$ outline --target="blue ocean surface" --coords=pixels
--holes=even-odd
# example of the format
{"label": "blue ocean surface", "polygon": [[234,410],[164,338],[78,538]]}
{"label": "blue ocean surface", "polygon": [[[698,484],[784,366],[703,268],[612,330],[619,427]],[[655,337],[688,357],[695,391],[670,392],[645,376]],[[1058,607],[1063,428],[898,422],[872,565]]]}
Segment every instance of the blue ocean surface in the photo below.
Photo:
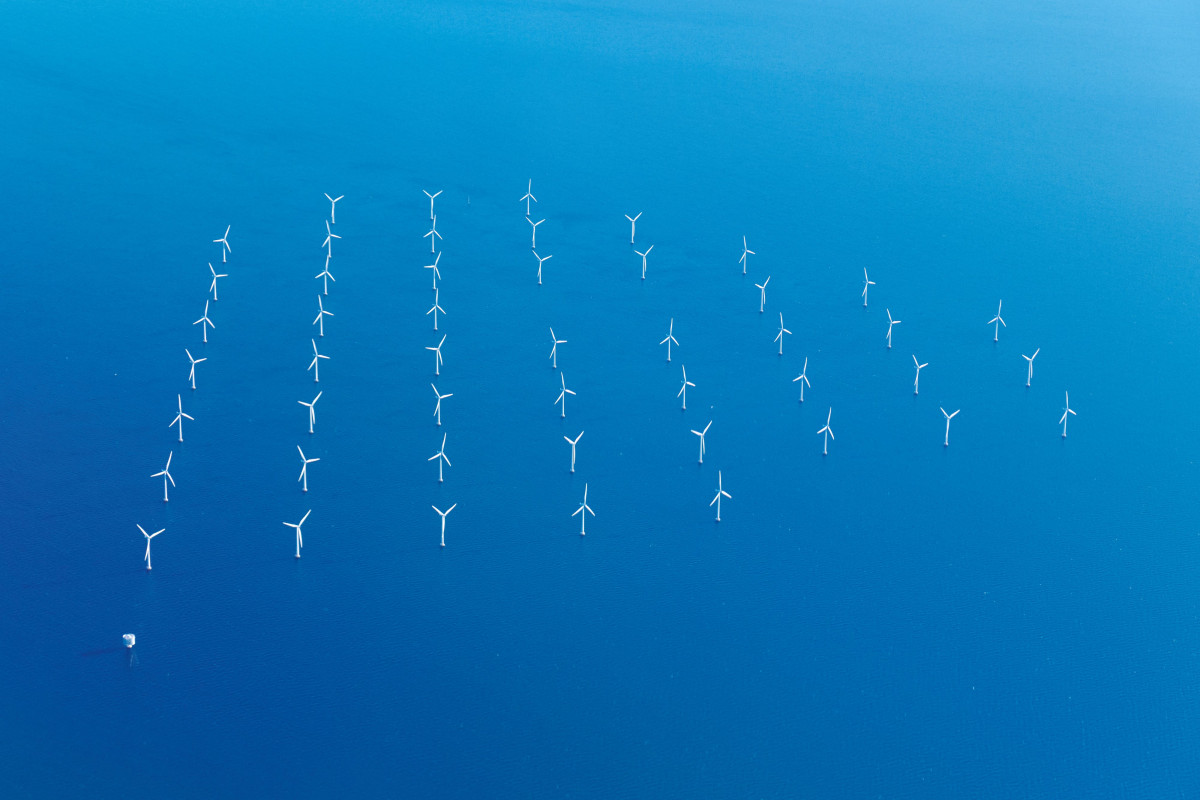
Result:
{"label": "blue ocean surface", "polygon": [[[705,2],[109,3],[13,1],[0,9],[0,137],[5,277],[0,366],[0,793],[5,797],[1193,797],[1200,793],[1200,515],[1197,511],[1200,267],[1200,8],[1193,3]],[[329,192],[337,202],[323,337],[316,328]],[[540,286],[523,195],[531,182],[543,269]],[[174,485],[165,504],[159,477],[170,452]],[[157,536],[147,573],[139,524]],[[291,527],[310,510],[299,560]],[[299,446],[313,462],[301,492]],[[320,391],[313,434],[304,407]],[[192,391],[185,348],[200,361]],[[313,381],[313,340],[325,356]]]}

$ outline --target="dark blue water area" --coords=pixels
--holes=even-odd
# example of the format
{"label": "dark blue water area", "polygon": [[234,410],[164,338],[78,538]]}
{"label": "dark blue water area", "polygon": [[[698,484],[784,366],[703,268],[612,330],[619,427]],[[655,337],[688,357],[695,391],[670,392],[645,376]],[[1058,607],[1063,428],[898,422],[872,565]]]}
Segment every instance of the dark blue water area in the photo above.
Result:
{"label": "dark blue water area", "polygon": [[[1189,797],[1200,791],[1198,674],[1196,344],[1200,20],[1190,4],[702,4],[137,4],[103,9],[69,3],[9,3],[0,35],[7,308],[0,316],[0,678],[0,780],[5,796],[151,796],[722,797]],[[315,327],[329,191],[339,196],[324,337]],[[428,191],[437,191],[439,330],[433,331]],[[210,262],[223,273],[207,345],[200,340]],[[531,178],[543,271],[540,285],[521,196]],[[158,531],[149,573],[137,524]],[[169,455],[176,484],[165,504],[158,472]],[[444,433],[450,466],[439,484],[434,461]],[[301,560],[290,527],[308,511]],[[178,443],[173,393],[190,416]],[[301,492],[297,446],[314,462]],[[303,405],[320,392],[313,435]],[[694,433],[711,421],[702,465]],[[1030,387],[1022,356],[1040,348]],[[566,438],[582,433],[574,474]],[[184,348],[200,359],[192,391]],[[228,262],[213,242],[230,225]],[[440,548],[438,513],[454,504]],[[914,355],[928,364],[913,395]],[[1060,436],[1066,392],[1076,413]],[[683,366],[694,385],[679,408]],[[578,535],[585,483],[591,515]],[[863,268],[875,283],[862,307]]]}

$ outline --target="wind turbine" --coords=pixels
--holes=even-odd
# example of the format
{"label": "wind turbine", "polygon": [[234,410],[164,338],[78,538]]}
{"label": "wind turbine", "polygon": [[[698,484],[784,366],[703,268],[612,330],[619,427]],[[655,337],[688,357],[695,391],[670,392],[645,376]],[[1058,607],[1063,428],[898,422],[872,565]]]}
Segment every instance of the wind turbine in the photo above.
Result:
{"label": "wind turbine", "polygon": [[537,254],[536,250],[534,249],[533,254],[538,261],[538,271],[537,275],[538,279],[538,284],[542,286],[542,269],[544,261],[553,257],[553,255],[542,257]]}
{"label": "wind turbine", "polygon": [[147,565],[146,568],[148,571],[152,569],[151,562],[151,540],[156,536],[166,531],[162,529],[152,534],[148,534],[140,524],[136,524],[136,525],[146,539],[146,549],[144,559]]}
{"label": "wind turbine", "polygon": [[177,415],[168,427],[171,427],[177,424],[179,425],[179,436],[178,441],[183,443],[182,430],[182,419],[185,418],[194,421],[194,418],[182,411],[181,402],[181,395],[177,394],[178,411]]}
{"label": "wind turbine", "polygon": [[431,194],[426,190],[422,191],[429,197],[430,201],[430,214],[431,220],[436,219],[434,212],[434,199],[441,194],[445,190],[440,190],[435,193]]}
{"label": "wind turbine", "polygon": [[566,436],[563,437],[571,446],[571,463],[570,472],[575,473],[576,451],[576,446],[584,431],[581,431],[574,440],[573,440]]}
{"label": "wind turbine", "polygon": [[676,347],[680,345],[673,335],[673,318],[670,319],[668,336],[662,340],[659,345],[666,344],[668,349],[667,357],[667,361],[671,362],[671,343],[675,343]]}
{"label": "wind turbine", "polygon": [[864,285],[862,293],[863,301],[863,307],[867,307],[868,291],[870,285],[875,285],[874,281],[869,280],[866,268],[864,268]]}
{"label": "wind turbine", "polygon": [[1006,327],[1006,324],[1001,316],[1002,300],[999,303],[996,316],[986,324],[995,324],[994,338],[994,342],[998,342],[998,330],[1000,326]]}
{"label": "wind turbine", "polygon": [[800,382],[800,395],[799,402],[804,402],[804,390],[806,383],[811,389],[811,384],[806,375],[807,363],[807,357],[806,357],[800,374],[797,378],[793,379],[793,382]]}
{"label": "wind turbine", "polygon": [[901,320],[893,319],[890,313],[890,309],[885,309],[887,313],[889,323],[886,335],[888,349],[892,349],[892,332],[894,325],[901,323]]}
{"label": "wind turbine", "polygon": [[434,330],[438,331],[437,320],[438,311],[445,315],[445,310],[440,307],[439,303],[438,290],[435,288],[435,301],[433,305],[426,313],[426,315],[433,314]]}
{"label": "wind turbine", "polygon": [[1033,368],[1033,362],[1040,351],[1040,346],[1032,356],[1026,356],[1022,353],[1022,357],[1028,362],[1028,370],[1026,387],[1030,387],[1031,383]]}
{"label": "wind turbine", "polygon": [[328,193],[324,193],[324,195],[331,203],[331,213],[330,222],[336,225],[336,204],[339,200],[343,199],[344,195],[340,195],[336,198],[331,197]]}
{"label": "wind turbine", "polygon": [[195,382],[195,365],[199,363],[207,360],[207,357],[196,359],[191,355],[189,350],[185,347],[185,352],[190,362],[190,369],[188,379],[191,383],[191,387],[194,391],[196,387]]}
{"label": "wind turbine", "polygon": [[227,229],[225,233],[221,238],[213,240],[213,243],[218,243],[222,245],[222,262],[226,263],[228,253],[231,253],[231,248],[227,240],[228,235],[232,226],[227,226]]}
{"label": "wind turbine", "polygon": [[328,265],[330,260],[330,254],[327,254],[324,270],[315,277],[315,279],[324,279],[324,294],[328,296],[328,283],[331,279],[335,282],[337,281],[331,274],[328,269]]}
{"label": "wind turbine", "polygon": [[298,481],[303,481],[302,491],[307,493],[307,465],[322,460],[319,458],[306,458],[301,448],[297,446],[302,462],[302,469]]}
{"label": "wind turbine", "polygon": [[560,378],[562,386],[562,389],[559,396],[554,400],[555,404],[562,402],[562,410],[561,417],[565,419],[565,397],[567,394],[576,395],[576,392],[570,390],[565,387],[565,378],[560,371]]}
{"label": "wind turbine", "polygon": [[585,490],[583,500],[579,507],[571,516],[581,515],[581,536],[585,536],[586,513],[591,513],[593,517],[595,516],[594,511],[587,505],[587,498],[588,486],[585,482]]}
{"label": "wind turbine", "polygon": [[531,186],[532,182],[530,178],[528,185],[526,194],[519,199],[519,201],[526,201],[526,217],[530,216],[530,201],[537,202],[537,198],[532,195]]}
{"label": "wind turbine", "polygon": [[443,238],[440,233],[436,229],[436,216],[432,216],[432,221],[431,230],[424,235],[423,238],[430,238],[431,248],[431,253],[435,253],[435,240],[440,240]]}
{"label": "wind turbine", "polygon": [[315,325],[319,325],[319,336],[323,337],[323,316],[334,316],[333,312],[329,312],[323,308],[323,303],[321,295],[318,296],[319,313],[312,323]]}
{"label": "wind turbine", "polygon": [[920,370],[928,365],[928,363],[920,363],[914,354],[912,355],[916,371],[914,382],[914,395],[919,394],[919,378]]}
{"label": "wind turbine", "polygon": [[445,395],[441,395],[434,384],[431,383],[431,387],[435,393],[436,403],[434,414],[437,419],[437,426],[441,426],[441,422],[440,413],[442,400],[453,396],[453,393],[449,393]]}
{"label": "wind turbine", "polygon": [[536,248],[536,228],[545,221],[545,219],[539,220],[537,223],[533,222],[531,218],[527,216],[526,219],[531,225],[531,248],[535,250]]}
{"label": "wind turbine", "polygon": [[426,346],[425,349],[435,352],[435,375],[440,377],[440,367],[443,363],[443,359],[440,348],[446,339],[446,335],[443,336],[436,347]]}
{"label": "wind turbine", "polygon": [[218,299],[217,283],[219,278],[228,277],[228,274],[217,274],[210,261],[208,265],[212,274],[212,282],[210,286],[210,290],[213,295],[212,299],[215,303]]}
{"label": "wind turbine", "polygon": [[301,527],[311,513],[311,508],[302,518],[297,524],[283,522],[284,525],[295,529],[296,533],[296,551],[295,556],[297,559],[301,556],[300,551],[303,545],[302,538],[302,532]]}
{"label": "wind turbine", "polygon": [[702,464],[705,451],[705,437],[711,425],[711,419],[706,425],[702,431],[691,430],[692,433],[700,437],[699,452],[699,463]]}
{"label": "wind turbine", "polygon": [[818,435],[824,434],[825,435],[823,455],[827,455],[827,446],[830,438],[835,438],[830,426],[831,416],[831,407],[830,407],[825,426],[817,431]]}
{"label": "wind turbine", "polygon": [[551,352],[549,357],[552,361],[552,368],[557,369],[557,363],[556,356],[558,344],[563,344],[567,343],[567,340],[558,340],[556,337],[552,328],[550,328],[553,344]]}
{"label": "wind turbine", "polygon": [[446,518],[449,513],[453,511],[457,504],[456,502],[455,504],[451,506],[444,512],[443,512],[435,506],[431,507],[441,516],[441,547],[445,547],[444,533],[445,533]]}
{"label": "wind turbine", "polygon": [[636,254],[642,257],[642,280],[645,280],[647,265],[647,256],[650,251],[652,251],[654,245],[651,245],[644,253],[639,251],[634,251]]}
{"label": "wind turbine", "polygon": [[158,477],[163,477],[164,495],[164,502],[168,502],[168,496],[167,485],[169,480],[171,486],[175,486],[175,482],[169,472],[169,467],[173,454],[173,449],[169,454],[164,470],[150,476],[153,478]]}
{"label": "wind turbine", "polygon": [[1066,438],[1067,434],[1067,420],[1069,415],[1077,415],[1075,411],[1069,407],[1069,392],[1065,392],[1065,403],[1064,412],[1060,420],[1060,423],[1063,427],[1062,434],[1062,438]]}
{"label": "wind turbine", "polygon": [[331,256],[332,240],[334,238],[341,239],[340,235],[332,234],[329,221],[326,220],[327,236],[321,245],[327,247],[327,255]]}
{"label": "wind turbine", "polygon": [[786,334],[791,336],[792,332],[783,326],[782,315],[781,311],[779,315],[780,319],[780,326],[779,331],[774,341],[779,341],[779,346],[778,355],[782,356],[783,336]]}
{"label": "wind turbine", "polygon": [[751,254],[756,254],[755,252],[748,249],[745,235],[743,238],[743,252],[739,260],[739,261],[743,266],[743,275],[745,275],[747,270],[748,262],[747,256]]}
{"label": "wind turbine", "polygon": [[643,212],[639,212],[636,216],[631,217],[627,214],[625,215],[627,219],[631,222],[631,239],[630,241],[631,245],[634,244],[636,227],[636,223],[637,219],[639,219]]}
{"label": "wind turbine", "polygon": [[679,392],[677,393],[677,397],[682,397],[682,406],[681,410],[686,410],[686,390],[689,386],[694,388],[695,384],[687,379],[685,366],[681,365],[683,374],[681,387]]}
{"label": "wind turbine", "polygon": [[442,446],[437,453],[430,457],[427,461],[438,460],[439,472],[439,482],[443,482],[443,466],[452,466],[444,451],[447,436],[444,432]]}
{"label": "wind turbine", "polygon": [[207,299],[203,316],[192,324],[202,324],[203,342],[207,344],[207,330],[210,325],[215,331],[215,325],[207,316],[209,302]]}
{"label": "wind turbine", "polygon": [[730,494],[723,489],[721,470],[718,473],[718,490],[712,501],[710,501],[710,507],[715,504],[717,505],[716,518],[716,523],[721,521],[720,515],[721,497],[723,496],[728,499],[732,499]]}
{"label": "wind turbine", "polygon": [[313,434],[313,426],[315,422],[315,404],[323,393],[323,390],[318,392],[318,394],[312,402],[298,401],[299,404],[307,407],[309,412],[309,433]]}
{"label": "wind turbine", "polygon": [[760,313],[763,313],[765,305],[765,291],[770,279],[769,275],[763,284],[755,284],[756,287],[760,289]]}
{"label": "wind turbine", "polygon": [[946,419],[944,446],[948,447],[948,438],[950,426],[950,420],[959,413],[960,409],[952,413],[947,413],[943,408],[939,407]]}
{"label": "wind turbine", "polygon": [[434,263],[430,265],[426,265],[424,268],[432,270],[432,286],[433,290],[437,291],[437,281],[441,279],[440,272],[438,268],[441,253],[438,251]]}
{"label": "wind turbine", "polygon": [[307,369],[314,371],[314,382],[319,382],[319,359],[325,359],[329,361],[330,357],[319,353],[315,343],[315,339],[311,339],[314,355],[314,357]]}

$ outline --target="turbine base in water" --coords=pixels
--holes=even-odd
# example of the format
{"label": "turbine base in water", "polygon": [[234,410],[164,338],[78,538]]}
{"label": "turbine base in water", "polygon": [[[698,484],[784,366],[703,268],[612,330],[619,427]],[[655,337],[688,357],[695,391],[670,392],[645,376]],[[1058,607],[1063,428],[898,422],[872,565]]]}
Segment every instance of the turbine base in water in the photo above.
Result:
{"label": "turbine base in water", "polygon": [[135,645],[136,638],[134,634],[128,633],[130,634],[124,634],[122,638],[127,649],[131,648]]}

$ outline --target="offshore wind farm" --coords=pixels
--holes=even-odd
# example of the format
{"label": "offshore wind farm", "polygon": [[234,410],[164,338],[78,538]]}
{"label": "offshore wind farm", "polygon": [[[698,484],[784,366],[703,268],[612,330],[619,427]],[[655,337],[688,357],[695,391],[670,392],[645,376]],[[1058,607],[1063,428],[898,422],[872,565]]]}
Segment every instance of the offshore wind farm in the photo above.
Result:
{"label": "offshore wind farm", "polygon": [[[26,29],[60,34],[10,42],[0,89],[15,122],[0,137],[13,237],[0,432],[6,490],[0,600],[6,726],[17,734],[0,759],[8,796],[791,796],[1184,796],[1200,784],[1200,729],[1196,429],[1136,428],[1140,417],[1185,418],[1200,375],[1188,309],[1200,293],[1196,125],[1200,59],[1179,6],[1089,9],[1088,23],[1031,6],[980,23],[949,3],[883,12],[848,3],[836,13],[785,4],[496,8],[452,1],[441,14],[351,4],[334,16],[280,7],[85,11],[63,23],[53,7],[21,6],[12,15]],[[179,68],[173,83],[148,68],[151,59]],[[228,89],[253,72],[267,91]],[[83,47],[98,23],[116,39]],[[1123,322],[1094,326],[1096,308]],[[197,64],[213,40],[223,57]],[[1156,47],[1133,48],[1131,28]]]}

